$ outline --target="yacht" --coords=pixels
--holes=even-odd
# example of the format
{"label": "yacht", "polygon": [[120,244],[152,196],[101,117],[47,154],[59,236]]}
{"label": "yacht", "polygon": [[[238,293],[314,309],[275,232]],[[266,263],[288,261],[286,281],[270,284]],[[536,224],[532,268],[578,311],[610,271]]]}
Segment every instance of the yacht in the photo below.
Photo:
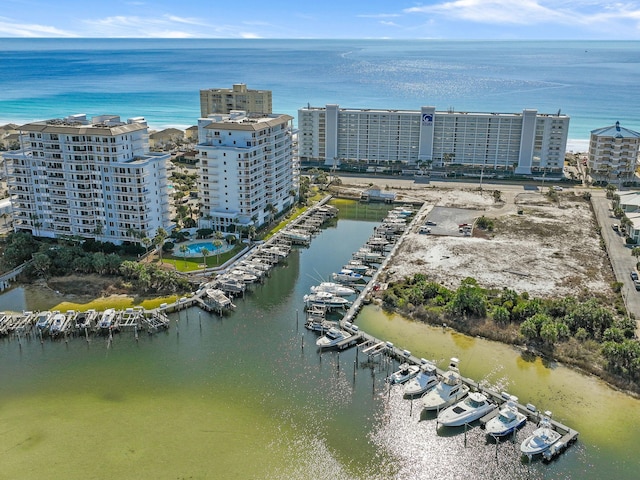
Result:
{"label": "yacht", "polygon": [[518,429],[526,423],[527,417],[517,409],[517,397],[512,396],[500,409],[498,415],[487,422],[485,426],[487,434],[497,437],[505,436]]}
{"label": "yacht", "polygon": [[550,413],[548,412],[541,420],[536,430],[522,442],[520,449],[522,453],[530,457],[537,454],[542,453],[548,449],[561,439],[561,434],[556,431],[552,428],[551,422],[549,417]]}
{"label": "yacht", "polygon": [[402,363],[397,371],[391,374],[388,378],[389,383],[394,384],[400,384],[404,383],[418,375],[420,368],[418,365],[406,363]]}
{"label": "yacht", "polygon": [[423,408],[426,410],[438,410],[447,407],[465,397],[469,391],[469,387],[462,382],[457,365],[459,361],[457,358],[452,358],[448,370],[438,384],[431,390],[424,394],[422,398]]}
{"label": "yacht", "polygon": [[424,394],[424,393],[437,385],[439,381],[439,377],[437,375],[437,371],[436,366],[428,362],[421,365],[419,373],[413,378],[408,381],[404,386],[404,397],[412,397]]}
{"label": "yacht", "polygon": [[467,398],[447,408],[439,413],[437,418],[440,425],[452,427],[461,426],[472,422],[480,418],[496,409],[497,405],[489,400],[484,394],[477,392],[471,392]]}
{"label": "yacht", "polygon": [[343,341],[346,340],[352,336],[352,334],[348,332],[335,327],[328,330],[325,334],[316,341],[316,346],[323,348],[328,348],[336,346]]}
{"label": "yacht", "polygon": [[364,274],[368,271],[370,267],[362,262],[358,260],[352,260],[350,261],[344,265],[343,269],[351,270],[352,271],[359,274]]}
{"label": "yacht", "polygon": [[333,273],[332,277],[335,281],[343,283],[356,283],[364,280],[362,274],[357,273],[351,269],[346,269],[344,268],[337,273]]}
{"label": "yacht", "polygon": [[54,336],[60,334],[64,329],[67,322],[67,318],[65,314],[58,312],[53,315],[50,325],[49,330],[50,335]]}
{"label": "yacht", "polygon": [[318,305],[325,306],[330,309],[335,308],[346,307],[350,302],[346,299],[328,292],[323,292],[318,292],[306,295],[303,297],[305,302],[307,306]]}
{"label": "yacht", "polygon": [[333,295],[340,296],[349,296],[355,294],[356,290],[350,287],[343,285],[339,283],[331,282],[323,282],[318,285],[310,288],[313,293],[323,292],[327,292]]}
{"label": "yacht", "polygon": [[116,314],[116,310],[112,308],[108,308],[110,309],[105,310],[102,315],[98,323],[98,328],[105,330],[111,329],[114,325]]}
{"label": "yacht", "polygon": [[51,323],[53,318],[54,314],[59,312],[42,311],[38,313],[35,321],[35,325],[38,330],[43,331],[49,329]]}

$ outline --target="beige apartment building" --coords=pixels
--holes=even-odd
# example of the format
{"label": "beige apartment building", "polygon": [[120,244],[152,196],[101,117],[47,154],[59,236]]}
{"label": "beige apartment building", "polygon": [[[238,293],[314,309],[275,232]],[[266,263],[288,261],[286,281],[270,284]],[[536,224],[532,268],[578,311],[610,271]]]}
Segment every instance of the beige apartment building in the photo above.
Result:
{"label": "beige apartment building", "polygon": [[135,117],[123,123],[118,116],[106,115],[89,118],[82,114],[59,119],[35,122],[18,127],[21,149],[4,153],[7,180],[11,201],[14,231],[27,231],[36,236],[55,238],[74,236],[119,244],[125,241],[139,242],[141,236],[154,237],[159,228],[171,229],[167,175],[168,154],[149,152],[148,127],[143,117]]}
{"label": "beige apartment building", "polygon": [[219,231],[233,232],[239,226],[253,225],[258,227],[293,204],[298,190],[299,167],[293,151],[292,126],[293,117],[286,115],[250,115],[240,111],[235,111],[228,115],[211,115],[198,121],[198,187],[203,225]]}
{"label": "beige apartment building", "polygon": [[210,89],[200,90],[201,117],[205,118],[212,114],[230,114],[232,110],[239,110],[244,111],[250,114],[254,113],[267,115],[272,113],[272,92],[269,90],[258,90],[248,89],[246,84],[239,83],[233,85],[231,89]]}

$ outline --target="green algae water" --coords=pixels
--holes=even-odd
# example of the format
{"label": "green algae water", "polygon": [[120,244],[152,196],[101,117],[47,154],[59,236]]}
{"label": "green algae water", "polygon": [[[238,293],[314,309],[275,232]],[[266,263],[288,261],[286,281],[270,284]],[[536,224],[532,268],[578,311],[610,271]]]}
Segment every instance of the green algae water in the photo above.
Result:
{"label": "green algae water", "polygon": [[[640,402],[612,390],[598,381],[559,366],[524,360],[516,349],[387,315],[375,307],[366,307],[356,320],[362,329],[445,366],[450,356],[460,357],[462,374],[497,386],[552,412],[557,419],[580,431],[579,441],[551,464],[524,461],[518,453],[519,442],[504,441],[496,446],[478,426],[466,432],[437,430],[433,418],[420,415],[417,401],[403,400],[399,389],[385,390],[384,378],[397,364],[386,362],[371,363],[354,349],[319,354],[315,346],[316,334],[305,331],[302,296],[314,285],[341,267],[368,238],[387,208],[344,202],[339,220],[328,225],[307,249],[295,249],[284,266],[277,267],[266,280],[241,299],[236,299],[237,311],[219,318],[194,308],[173,315],[170,331],[136,339],[131,332],[116,335],[110,347],[104,337],[74,338],[65,341],[0,339],[0,446],[3,458],[0,479],[31,478],[65,479],[110,478],[173,479],[183,478],[326,479],[363,479],[466,478],[473,472],[474,478],[634,478],[639,464],[633,453],[640,440]],[[29,308],[29,289],[0,296],[0,311],[26,294],[25,303],[12,309]],[[38,308],[51,308],[60,298],[42,298]],[[520,440],[534,428],[528,424],[516,437]]]}

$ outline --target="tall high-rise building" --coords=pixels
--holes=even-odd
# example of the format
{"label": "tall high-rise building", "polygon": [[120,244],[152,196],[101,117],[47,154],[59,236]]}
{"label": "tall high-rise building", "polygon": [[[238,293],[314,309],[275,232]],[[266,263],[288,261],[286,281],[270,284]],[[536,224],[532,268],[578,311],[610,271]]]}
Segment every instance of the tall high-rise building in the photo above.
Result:
{"label": "tall high-rise building", "polygon": [[590,138],[588,156],[588,166],[590,176],[597,181],[615,182],[632,180],[636,170],[640,148],[640,133],[621,127],[618,121],[614,125],[597,129],[590,132]]}
{"label": "tall high-rise building", "polygon": [[285,115],[250,115],[237,111],[227,115],[212,115],[207,118],[201,118],[198,123],[198,167],[199,171],[198,188],[201,204],[201,213],[204,224],[216,230],[233,232],[237,226],[261,225],[294,203],[298,188],[299,169],[293,154],[292,127],[293,116]]}
{"label": "tall high-rise building", "polygon": [[493,169],[525,174],[537,172],[562,172],[568,132],[569,116],[559,114],[541,114],[534,110],[525,110],[521,113],[477,113],[446,111],[436,111],[435,107],[423,107],[419,110],[344,109],[336,105],[301,108],[298,113],[298,150],[301,163],[320,163],[330,166],[353,162],[374,166],[391,164],[411,168],[424,164],[437,168],[456,166]]}
{"label": "tall high-rise building", "polygon": [[37,236],[52,237],[75,236],[120,244],[124,241],[138,242],[141,236],[154,237],[158,228],[170,229],[169,197],[167,183],[167,168],[168,154],[150,153],[148,146],[148,127],[142,116],[121,123],[119,116],[103,115],[88,120],[85,115],[74,115],[67,118],[35,122],[19,127],[21,149],[4,154],[11,198],[13,223],[15,231],[28,231]]}
{"label": "tall high-rise building", "polygon": [[234,84],[231,89],[210,89],[200,90],[201,117],[206,117],[212,114],[228,114],[233,110],[241,110],[249,113],[264,114],[272,114],[272,92],[269,90],[256,90],[248,89],[246,84]]}

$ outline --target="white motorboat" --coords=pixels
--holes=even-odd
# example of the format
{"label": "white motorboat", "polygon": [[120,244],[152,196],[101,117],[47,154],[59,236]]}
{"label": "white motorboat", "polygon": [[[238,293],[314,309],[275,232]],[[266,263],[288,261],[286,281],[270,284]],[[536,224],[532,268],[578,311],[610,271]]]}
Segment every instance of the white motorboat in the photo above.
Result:
{"label": "white motorboat", "polygon": [[437,371],[436,366],[431,363],[423,363],[420,367],[419,373],[413,378],[408,381],[404,386],[404,396],[409,397],[413,397],[424,394],[424,393],[437,385],[439,381],[439,377],[437,375]]}
{"label": "white motorboat", "polygon": [[328,292],[324,292],[320,291],[322,292],[318,292],[306,295],[303,297],[305,302],[307,306],[315,305],[319,305],[324,306],[328,308],[338,308],[347,306],[350,302],[343,297],[338,296]]}
{"label": "white motorboat", "polygon": [[522,453],[528,456],[532,456],[544,452],[561,439],[561,434],[553,429],[548,415],[545,415],[541,420],[536,430],[522,442],[520,449]]}
{"label": "white motorboat", "polygon": [[60,334],[64,329],[67,322],[67,318],[65,314],[58,312],[53,315],[50,325],[49,330],[50,335],[54,336]]}
{"label": "white motorboat", "polygon": [[452,358],[448,370],[438,384],[432,389],[424,394],[422,398],[423,408],[426,410],[437,410],[445,408],[465,397],[469,391],[469,387],[462,382],[457,366],[458,362],[458,358]]}
{"label": "white motorboat", "polygon": [[344,265],[343,269],[351,270],[352,271],[359,274],[365,274],[370,268],[369,266],[357,260],[351,260],[345,265]]}
{"label": "white motorboat", "polygon": [[413,364],[406,363],[402,363],[397,371],[391,374],[388,378],[389,383],[394,384],[401,384],[413,378],[418,374],[420,370],[420,366]]}
{"label": "white motorboat", "polygon": [[49,328],[53,318],[53,315],[58,312],[43,311],[38,313],[35,321],[35,325],[37,329],[43,331]]}
{"label": "white motorboat", "polygon": [[338,272],[332,274],[332,277],[335,281],[343,283],[355,283],[363,281],[363,276],[355,272],[351,269],[343,269]]}
{"label": "white motorboat", "polygon": [[359,251],[353,254],[353,258],[361,260],[366,263],[381,263],[385,256],[377,252],[372,251],[366,248],[361,248]]}
{"label": "white motorboat", "polygon": [[232,278],[235,278],[245,283],[245,284],[252,283],[258,281],[258,277],[256,275],[252,274],[241,268],[237,268],[230,271],[228,275]]}
{"label": "white motorboat", "polygon": [[338,296],[349,296],[355,294],[356,290],[350,287],[343,285],[339,283],[331,282],[323,282],[318,285],[310,287],[313,293],[326,292]]}
{"label": "white motorboat", "polygon": [[527,419],[526,415],[519,411],[517,405],[517,397],[512,396],[500,409],[498,415],[487,422],[485,426],[487,434],[497,437],[505,436],[518,429],[526,423]]}
{"label": "white motorboat", "polygon": [[445,409],[438,414],[438,423],[444,426],[448,426],[452,427],[461,426],[472,422],[480,418],[496,409],[497,405],[489,400],[484,394],[477,392],[472,392],[463,400]]}
{"label": "white motorboat", "polygon": [[343,341],[346,340],[352,336],[352,334],[344,330],[335,327],[329,329],[323,336],[317,339],[316,344],[319,347],[324,348],[328,348],[336,346]]}
{"label": "white motorboat", "polygon": [[338,323],[334,321],[330,321],[322,318],[310,317],[305,323],[305,327],[309,330],[319,332],[322,334],[329,331],[330,329],[338,326]]}
{"label": "white motorboat", "polygon": [[113,327],[117,313],[115,309],[109,308],[104,311],[98,323],[98,327],[103,330],[109,329]]}

